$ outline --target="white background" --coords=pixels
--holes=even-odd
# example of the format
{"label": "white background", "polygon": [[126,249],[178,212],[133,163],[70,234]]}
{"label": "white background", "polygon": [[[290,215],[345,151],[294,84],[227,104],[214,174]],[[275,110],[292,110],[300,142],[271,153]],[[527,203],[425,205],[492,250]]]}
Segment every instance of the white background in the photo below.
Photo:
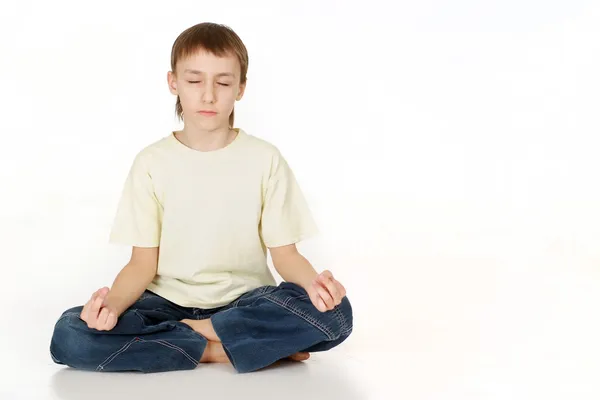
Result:
{"label": "white background", "polygon": [[[0,225],[2,325],[0,391],[7,398],[63,398],[77,385],[58,373],[47,352],[53,324],[63,310],[82,303],[100,286],[109,285],[127,260],[130,249],[107,245],[108,235],[124,179],[135,154],[146,145],[181,127],[174,117],[175,98],[168,92],[166,80],[172,43],[183,29],[203,21],[225,23],[242,36],[250,54],[247,92],[236,108],[236,126],[277,145],[292,164],[323,232],[300,248],[318,270],[329,268],[346,287],[355,312],[355,333],[338,350],[336,363],[356,362],[356,376],[349,381],[364,392],[355,398],[468,399],[599,398],[600,359],[598,306],[600,302],[600,188],[599,181],[600,5],[593,1],[520,1],[428,0],[419,2],[277,1],[66,2],[24,1],[3,2],[0,11]],[[93,383],[108,387],[121,378],[115,376]],[[322,398],[351,398],[333,391]],[[315,358],[327,363],[327,354]]]}

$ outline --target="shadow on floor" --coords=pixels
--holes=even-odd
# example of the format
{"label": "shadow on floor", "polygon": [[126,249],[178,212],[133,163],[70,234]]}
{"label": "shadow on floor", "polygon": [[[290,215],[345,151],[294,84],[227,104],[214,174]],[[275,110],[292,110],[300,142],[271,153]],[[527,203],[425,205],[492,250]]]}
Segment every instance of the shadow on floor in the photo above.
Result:
{"label": "shadow on floor", "polygon": [[162,399],[171,400],[179,398],[218,399],[233,399],[238,398],[251,399],[320,400],[363,400],[367,397],[359,383],[352,380],[341,366],[333,362],[311,360],[303,363],[283,361],[262,370],[245,374],[237,374],[230,365],[216,364],[202,365],[192,371],[181,371],[149,374],[131,373],[92,372],[75,370],[67,367],[60,370],[52,376],[51,385],[55,395],[62,400],[105,400]]}

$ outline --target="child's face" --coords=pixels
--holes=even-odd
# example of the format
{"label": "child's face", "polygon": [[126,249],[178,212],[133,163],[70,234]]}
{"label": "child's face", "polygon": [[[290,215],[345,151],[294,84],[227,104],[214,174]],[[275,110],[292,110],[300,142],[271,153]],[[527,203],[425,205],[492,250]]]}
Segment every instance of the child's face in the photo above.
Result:
{"label": "child's face", "polygon": [[[245,86],[240,84],[240,66],[236,57],[232,55],[225,57],[219,57],[202,50],[186,59],[179,60],[174,74],[169,70],[168,77],[169,88],[172,94],[179,95],[183,111],[185,122],[204,129],[209,130],[228,127],[229,123],[229,116],[233,110],[235,101],[242,98]],[[208,111],[214,114],[201,113]]]}

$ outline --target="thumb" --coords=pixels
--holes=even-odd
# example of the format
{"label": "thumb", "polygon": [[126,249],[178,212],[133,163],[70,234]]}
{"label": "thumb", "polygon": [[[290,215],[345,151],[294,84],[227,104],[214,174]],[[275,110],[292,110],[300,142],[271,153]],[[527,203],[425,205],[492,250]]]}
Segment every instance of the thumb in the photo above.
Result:
{"label": "thumb", "polygon": [[311,290],[310,293],[310,297],[313,304],[318,310],[322,312],[326,311],[326,306],[319,294],[315,290]]}
{"label": "thumb", "polygon": [[102,298],[102,307],[106,306],[106,303],[108,295],[110,291],[111,290],[106,287],[104,287],[98,291],[98,297]]}
{"label": "thumb", "polygon": [[109,312],[109,316],[112,317],[116,318],[118,317],[118,313],[117,312],[114,308],[110,307],[107,308],[107,309]]}
{"label": "thumb", "polygon": [[109,316],[113,316],[117,318],[119,317],[119,312],[115,304],[111,301],[107,299],[104,299],[102,307],[107,309]]}
{"label": "thumb", "polygon": [[323,300],[319,297],[319,311],[325,312],[327,310],[327,306]]}

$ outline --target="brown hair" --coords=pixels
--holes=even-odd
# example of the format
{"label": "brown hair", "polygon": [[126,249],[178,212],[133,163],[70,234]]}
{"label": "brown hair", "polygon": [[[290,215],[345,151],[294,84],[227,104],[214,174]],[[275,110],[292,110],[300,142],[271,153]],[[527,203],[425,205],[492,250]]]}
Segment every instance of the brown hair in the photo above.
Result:
{"label": "brown hair", "polygon": [[[246,84],[249,58],[247,50],[244,44],[240,38],[232,29],[225,25],[207,22],[203,22],[193,26],[187,29],[180,34],[175,41],[172,47],[171,58],[171,70],[175,73],[177,63],[180,59],[185,58],[202,49],[211,53],[218,57],[226,56],[232,54],[238,59],[240,66],[241,73],[240,78],[240,84]],[[177,96],[176,109],[176,113],[179,120],[183,120],[183,111],[179,96]],[[234,109],[228,119],[230,127],[233,127],[234,119]]]}

